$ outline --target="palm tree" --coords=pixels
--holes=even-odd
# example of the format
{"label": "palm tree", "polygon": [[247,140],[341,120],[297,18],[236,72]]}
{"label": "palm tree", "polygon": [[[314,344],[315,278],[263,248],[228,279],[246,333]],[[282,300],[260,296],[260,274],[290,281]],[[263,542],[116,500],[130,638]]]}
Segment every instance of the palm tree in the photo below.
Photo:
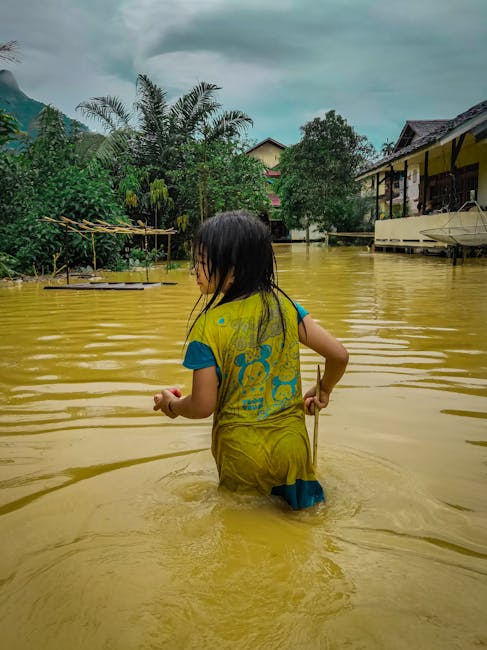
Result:
{"label": "palm tree", "polygon": [[80,109],[84,116],[98,119],[109,132],[129,128],[132,115],[125,107],[119,98],[111,96],[106,96],[102,97],[95,97],[88,101],[80,103],[75,109]]}
{"label": "palm tree", "polygon": [[[202,189],[202,218],[206,218],[208,214],[206,151],[208,143],[217,140],[227,140],[237,136],[246,128],[253,123],[250,117],[241,111],[221,111],[221,106],[214,95],[222,88],[212,83],[200,82],[173,104],[168,103],[166,93],[146,75],[138,74],[136,86],[137,97],[132,114],[119,98],[110,96],[97,97],[79,104],[77,108],[86,116],[100,121],[109,134],[100,152],[100,156],[130,154],[137,164],[147,166],[153,170],[152,177],[161,177],[169,170],[179,167],[183,164],[183,145],[197,141],[203,142]],[[137,123],[133,126],[134,117]]]}
{"label": "palm tree", "polygon": [[222,88],[202,81],[176,103],[172,110],[177,117],[180,131],[195,139],[200,138],[203,143],[203,155],[201,197],[201,220],[206,219],[208,215],[207,168],[207,148],[209,143],[218,140],[229,139],[236,136],[248,126],[253,124],[251,118],[244,113],[236,110],[230,111],[218,112],[221,106],[214,98],[214,93]]}
{"label": "palm tree", "polygon": [[[211,83],[201,82],[171,105],[167,101],[167,93],[149,79],[147,75],[139,74],[136,83],[137,96],[133,113],[127,110],[120,99],[112,96],[96,97],[77,106],[84,116],[99,120],[110,134],[121,131],[132,135],[136,134],[137,146],[134,152],[143,162],[160,170],[166,168],[168,163],[173,161],[182,144],[194,140],[209,141],[234,137],[253,122],[251,118],[241,111],[230,111],[218,112],[221,107],[214,95],[221,88]],[[138,125],[131,126],[135,116]]]}
{"label": "palm tree", "polygon": [[395,147],[395,143],[388,140],[388,139],[382,144],[381,151],[381,155],[384,157],[391,155],[393,152]]}

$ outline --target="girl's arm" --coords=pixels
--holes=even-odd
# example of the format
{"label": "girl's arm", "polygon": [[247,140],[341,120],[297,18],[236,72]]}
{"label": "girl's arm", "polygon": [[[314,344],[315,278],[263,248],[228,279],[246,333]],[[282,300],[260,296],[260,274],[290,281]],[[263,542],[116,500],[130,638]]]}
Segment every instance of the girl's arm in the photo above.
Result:
{"label": "girl's arm", "polygon": [[185,397],[177,397],[174,393],[169,390],[163,390],[154,396],[154,405],[153,410],[160,410],[172,419],[180,415],[187,418],[196,419],[205,418],[211,415],[215,410],[217,399],[217,394],[218,380],[215,366],[193,370],[193,375],[192,390],[191,394]]}
{"label": "girl's arm", "polygon": [[299,325],[299,341],[325,358],[325,370],[321,380],[321,386],[320,395],[316,397],[316,388],[314,387],[306,392],[304,397],[306,412],[313,415],[315,406],[319,409],[326,407],[329,401],[330,395],[334,387],[344,374],[348,362],[349,356],[347,351],[342,344],[313,320],[311,316],[306,315]]}

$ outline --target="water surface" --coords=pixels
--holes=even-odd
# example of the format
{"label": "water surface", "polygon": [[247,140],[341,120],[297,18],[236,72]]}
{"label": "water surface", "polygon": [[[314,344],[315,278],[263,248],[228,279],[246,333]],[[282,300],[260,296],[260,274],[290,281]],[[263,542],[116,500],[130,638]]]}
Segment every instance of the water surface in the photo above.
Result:
{"label": "water surface", "polygon": [[[152,394],[162,386],[190,387],[190,373],[180,366],[188,316],[199,292],[187,268],[151,271],[152,280],[170,280],[178,284],[137,291],[44,291],[41,282],[1,287],[0,360],[0,639],[7,650],[208,648],[283,649],[471,649],[487,646],[487,492],[486,487],[487,405],[487,261],[470,259],[454,268],[446,259],[370,253],[360,249],[276,245],[280,285],[347,346],[351,354],[350,368],[320,418],[318,473],[329,497],[326,505],[295,514],[274,499],[235,496],[219,490],[210,448],[210,421],[169,420],[152,411]],[[303,384],[312,384],[318,356],[302,349]],[[102,275],[106,279],[145,280],[143,273]]]}

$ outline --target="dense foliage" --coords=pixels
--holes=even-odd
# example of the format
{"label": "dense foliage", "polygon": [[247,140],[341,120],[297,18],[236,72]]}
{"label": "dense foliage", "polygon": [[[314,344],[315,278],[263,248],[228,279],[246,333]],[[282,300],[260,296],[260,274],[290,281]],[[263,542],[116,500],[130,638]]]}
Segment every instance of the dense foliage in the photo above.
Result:
{"label": "dense foliage", "polygon": [[[62,215],[77,221],[95,216],[114,223],[124,218],[124,212],[114,190],[109,173],[95,160],[83,165],[76,152],[76,133],[67,135],[61,114],[50,106],[42,111],[39,121],[39,135],[21,156],[5,151],[0,155],[0,252],[11,256],[10,269],[31,273],[52,271],[56,264],[86,265],[92,262],[91,239],[74,233],[67,233],[64,228],[41,220],[45,216],[57,218]],[[117,258],[122,242],[120,238],[109,235],[96,235],[96,253],[100,265],[112,265]]]}
{"label": "dense foliage", "polygon": [[367,160],[373,153],[373,149],[364,136],[358,135],[345,119],[333,111],[328,111],[324,119],[316,118],[301,127],[302,137],[299,143],[284,150],[280,160],[281,179],[278,187],[281,200],[281,214],[288,227],[300,227],[314,224],[321,230],[355,231],[364,229],[364,216],[368,208],[360,198],[360,189],[356,176]]}
{"label": "dense foliage", "polygon": [[[85,266],[91,263],[93,253],[90,235],[84,237],[55,224],[43,221],[42,217],[58,218],[64,216],[76,221],[102,219],[112,224],[123,220],[142,221],[152,226],[178,229],[173,254],[186,255],[193,230],[200,221],[216,211],[245,207],[257,212],[268,207],[262,165],[244,154],[240,133],[252,120],[240,111],[221,111],[215,95],[219,87],[202,82],[172,105],[167,104],[165,92],[143,74],[137,80],[137,100],[132,113],[115,97],[99,97],[79,105],[84,114],[99,118],[109,131],[106,136],[84,133],[73,120],[68,131],[59,111],[47,106],[40,114],[34,141],[26,138],[22,152],[16,154],[0,148],[0,259],[0,274],[50,272],[62,265]],[[97,234],[95,244],[98,265],[121,268],[122,260],[120,252],[124,246],[138,247],[142,242],[125,240],[120,236]],[[16,126],[9,115],[3,121],[6,140],[14,135]],[[161,256],[164,241],[149,242],[160,250],[153,258]]]}
{"label": "dense foliage", "polygon": [[[125,221],[141,222],[160,228],[174,227],[178,230],[172,255],[186,256],[193,231],[200,222],[212,214],[231,209],[246,208],[256,213],[267,212],[269,205],[262,163],[245,154],[245,143],[240,136],[252,120],[241,111],[222,111],[216,97],[218,86],[203,82],[172,104],[168,104],[165,92],[144,75],[139,75],[137,82],[137,100],[132,110],[128,110],[117,97],[96,97],[78,106],[84,115],[99,119],[108,131],[105,135],[84,132],[82,125],[72,120],[68,127],[61,113],[50,106],[43,108],[36,125],[36,139],[25,136],[21,152],[13,153],[4,146],[6,142],[17,135],[18,125],[12,116],[0,112],[0,274],[53,272],[63,265],[86,266],[92,262],[93,242],[90,234],[81,235],[42,218],[67,217],[75,221],[101,219],[109,223]],[[282,174],[279,189],[282,201],[281,214],[289,227],[315,223],[322,230],[361,229],[366,206],[357,198],[358,188],[354,177],[371,152],[370,146],[333,110],[322,119],[316,119],[303,126],[301,142],[283,151],[280,167]],[[134,250],[142,244],[120,235],[96,234],[94,241],[98,266],[123,267],[121,251],[128,246]],[[152,260],[164,255],[164,241],[154,238]]]}
{"label": "dense foliage", "polygon": [[0,145],[2,145],[13,139],[19,132],[19,123],[17,119],[12,115],[0,108]]}
{"label": "dense foliage", "polygon": [[245,154],[243,146],[232,142],[213,141],[208,144],[204,153],[205,143],[195,142],[187,145],[183,152],[185,163],[184,169],[177,169],[170,172],[171,183],[178,189],[177,199],[183,211],[195,223],[205,218],[204,191],[206,186],[207,203],[206,214],[214,214],[223,211],[244,208],[256,213],[262,212],[269,208],[263,165],[260,161]]}

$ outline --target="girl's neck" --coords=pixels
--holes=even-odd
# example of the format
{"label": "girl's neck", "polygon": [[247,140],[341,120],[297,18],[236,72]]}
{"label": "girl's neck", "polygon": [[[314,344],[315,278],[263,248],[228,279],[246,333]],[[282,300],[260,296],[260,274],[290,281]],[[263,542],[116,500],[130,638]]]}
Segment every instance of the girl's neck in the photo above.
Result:
{"label": "girl's neck", "polygon": [[222,299],[217,304],[226,304],[235,302],[246,299],[253,296],[268,292],[265,290],[256,289],[254,290],[237,295],[238,296],[228,298],[226,293],[224,293]]}

